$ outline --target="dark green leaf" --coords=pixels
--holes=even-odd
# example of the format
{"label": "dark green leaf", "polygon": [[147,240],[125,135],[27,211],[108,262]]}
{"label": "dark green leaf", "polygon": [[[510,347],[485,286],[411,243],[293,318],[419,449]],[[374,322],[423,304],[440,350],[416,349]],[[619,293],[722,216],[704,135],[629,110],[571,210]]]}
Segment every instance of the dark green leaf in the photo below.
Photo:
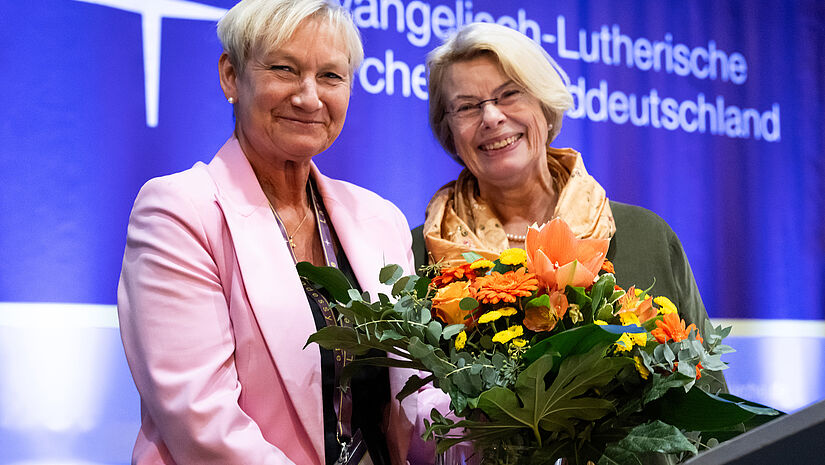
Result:
{"label": "dark green leaf", "polygon": [[414,289],[417,297],[420,299],[422,299],[426,297],[429,290],[429,286],[431,282],[431,279],[424,277],[420,277],[416,280]]}
{"label": "dark green leaf", "polygon": [[685,430],[706,432],[732,429],[758,415],[774,417],[780,414],[778,411],[747,402],[734,396],[727,395],[724,397],[711,394],[694,387],[687,392],[680,389],[671,389],[658,400],[649,404],[645,410],[650,414],[650,418],[655,418]]}
{"label": "dark green leaf", "polygon": [[428,376],[425,378],[421,378],[416,375],[411,375],[403,387],[396,396],[397,400],[401,401],[408,396],[415,393],[422,387],[433,381],[434,377],[433,375]]}
{"label": "dark green leaf", "polygon": [[590,324],[561,332],[545,339],[534,345],[523,355],[523,359],[529,363],[534,361],[549,351],[553,351],[559,353],[557,358],[564,358],[570,355],[580,354],[588,351],[597,344],[615,342],[621,335],[604,329],[604,327],[594,324]]}
{"label": "dark green leaf", "polygon": [[327,266],[317,267],[308,262],[300,262],[296,264],[296,269],[299,275],[325,288],[336,301],[346,304],[349,300],[348,290],[352,289],[353,287],[344,274],[336,268]]}
{"label": "dark green leaf", "polygon": [[390,344],[382,343],[377,340],[367,340],[363,338],[359,338],[355,330],[351,328],[338,326],[328,326],[321,329],[309,337],[305,346],[314,342],[327,349],[341,348],[352,354],[361,355],[366,353],[372,348],[388,351],[392,351],[396,352],[399,350]]}
{"label": "dark green leaf", "polygon": [[[591,306],[592,314],[596,313],[602,303],[602,299],[611,295],[616,283],[615,278],[612,274],[607,273],[601,275],[591,289],[591,297],[592,301]],[[593,320],[585,322],[591,322]]]}
{"label": "dark green leaf", "polygon": [[689,452],[695,455],[698,452],[694,445],[686,438],[678,428],[660,421],[654,421],[634,427],[627,436],[619,442],[619,446],[629,451],[637,453],[648,453],[655,452],[659,453],[672,454],[684,452]]}

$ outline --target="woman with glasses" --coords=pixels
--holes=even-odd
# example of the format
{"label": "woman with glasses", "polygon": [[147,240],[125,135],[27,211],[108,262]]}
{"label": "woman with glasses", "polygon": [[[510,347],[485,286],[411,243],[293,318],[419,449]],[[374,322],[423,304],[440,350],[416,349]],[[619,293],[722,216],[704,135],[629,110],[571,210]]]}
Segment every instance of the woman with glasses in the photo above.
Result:
{"label": "woman with glasses", "polygon": [[[429,54],[427,62],[429,73],[429,117],[432,130],[448,154],[465,167],[456,180],[445,185],[434,194],[427,208],[425,224],[413,231],[413,245],[417,267],[426,264],[452,265],[464,262],[462,253],[474,251],[490,259],[509,247],[523,247],[528,226],[534,223],[542,224],[556,217],[564,219],[578,237],[611,239],[607,258],[614,264],[617,283],[625,289],[634,284],[644,287],[654,285],[652,293],[669,297],[688,324],[696,323],[701,332],[708,318],[687,259],[678,238],[664,220],[646,209],[609,200],[604,189],[587,173],[581,155],[571,148],[554,148],[549,145],[561,130],[563,113],[573,105],[566,74],[540,46],[519,32],[499,25],[480,23],[467,26]],[[701,379],[714,392],[727,388],[720,373],[709,373]]]}

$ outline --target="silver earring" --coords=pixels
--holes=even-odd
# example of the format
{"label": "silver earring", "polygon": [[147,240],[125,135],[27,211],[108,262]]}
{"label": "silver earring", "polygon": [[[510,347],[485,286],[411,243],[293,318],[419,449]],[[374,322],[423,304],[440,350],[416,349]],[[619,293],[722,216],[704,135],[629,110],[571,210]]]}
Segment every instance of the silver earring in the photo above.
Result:
{"label": "silver earring", "polygon": [[228,103],[233,104],[235,103],[235,98],[233,97],[228,97],[227,99]]}

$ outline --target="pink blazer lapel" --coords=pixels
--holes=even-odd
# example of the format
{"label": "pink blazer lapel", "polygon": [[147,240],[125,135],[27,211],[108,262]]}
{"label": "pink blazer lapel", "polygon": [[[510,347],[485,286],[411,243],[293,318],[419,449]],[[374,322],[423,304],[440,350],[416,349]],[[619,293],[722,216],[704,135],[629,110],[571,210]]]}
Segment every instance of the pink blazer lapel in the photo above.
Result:
{"label": "pink blazer lapel", "polygon": [[228,141],[209,165],[209,170],[218,187],[218,203],[224,214],[230,233],[249,302],[272,357],[291,399],[300,409],[302,422],[321,462],[323,455],[323,421],[319,348],[315,343],[304,348],[307,339],[316,329],[300,280],[294,270],[293,260],[277,226],[276,222],[252,169],[239,146],[237,139],[233,138]]}

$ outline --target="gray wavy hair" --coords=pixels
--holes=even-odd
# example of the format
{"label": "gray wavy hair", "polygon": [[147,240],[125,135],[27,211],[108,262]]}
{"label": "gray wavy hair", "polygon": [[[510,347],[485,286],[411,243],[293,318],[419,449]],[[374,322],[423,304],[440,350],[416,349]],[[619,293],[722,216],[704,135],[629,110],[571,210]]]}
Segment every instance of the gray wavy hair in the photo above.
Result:
{"label": "gray wavy hair", "polygon": [[494,57],[507,77],[538,99],[549,126],[548,143],[553,141],[561,129],[563,113],[573,105],[573,99],[567,88],[570,82],[568,76],[541,46],[526,36],[508,27],[490,23],[474,23],[465,26],[428,54],[427,58],[430,126],[436,138],[445,150],[457,161],[464,165],[457,155],[452,132],[445,117],[448,103],[444,91],[445,78],[451,65],[485,55]]}

